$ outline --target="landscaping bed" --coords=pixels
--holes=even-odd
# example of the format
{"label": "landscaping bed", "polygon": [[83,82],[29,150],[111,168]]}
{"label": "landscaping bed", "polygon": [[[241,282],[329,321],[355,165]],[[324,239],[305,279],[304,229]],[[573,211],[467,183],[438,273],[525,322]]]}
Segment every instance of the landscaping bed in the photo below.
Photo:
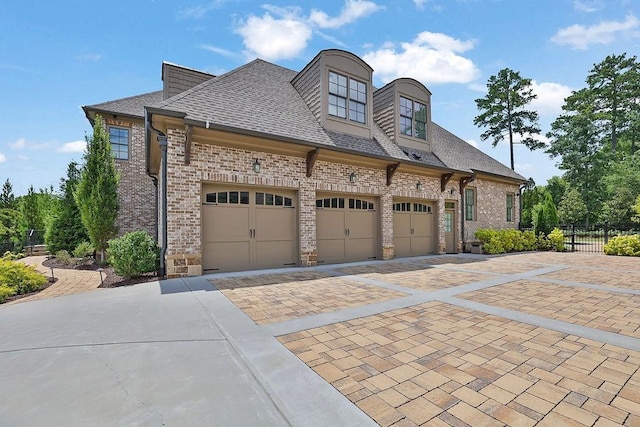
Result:
{"label": "landscaping bed", "polygon": [[[115,273],[112,267],[106,266],[102,268],[103,272],[103,281],[99,288],[111,288],[115,287],[126,286],[158,280],[158,277],[156,273],[147,273],[139,277],[131,278],[127,279],[120,276]],[[55,258],[51,258],[44,261],[43,265],[50,268],[53,267],[55,276],[55,269],[91,270],[96,271],[102,267],[93,259],[83,261],[78,263],[72,262],[64,262]]]}

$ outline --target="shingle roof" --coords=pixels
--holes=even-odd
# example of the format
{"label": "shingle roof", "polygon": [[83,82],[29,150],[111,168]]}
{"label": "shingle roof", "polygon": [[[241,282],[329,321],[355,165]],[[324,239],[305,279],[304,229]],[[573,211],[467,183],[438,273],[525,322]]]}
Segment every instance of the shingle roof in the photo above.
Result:
{"label": "shingle roof", "polygon": [[402,147],[403,153],[405,157],[412,161],[425,165],[434,167],[445,168],[451,168],[440,160],[434,153],[415,149],[407,147]]}
{"label": "shingle roof", "polygon": [[277,136],[306,141],[313,143],[331,146],[335,145],[313,115],[299,94],[290,83],[297,73],[291,70],[257,59],[228,73],[212,79],[182,93],[153,105],[158,108],[162,108],[186,113],[188,119]]}
{"label": "shingle roof", "polygon": [[433,137],[432,151],[445,164],[450,168],[458,170],[483,172],[496,175],[512,178],[518,180],[527,181],[524,177],[514,171],[466,142],[435,123],[432,123]]}
{"label": "shingle roof", "polygon": [[85,109],[95,110],[142,118],[144,117],[144,107],[152,105],[162,100],[163,91],[156,91],[135,96],[120,99],[83,107]]}

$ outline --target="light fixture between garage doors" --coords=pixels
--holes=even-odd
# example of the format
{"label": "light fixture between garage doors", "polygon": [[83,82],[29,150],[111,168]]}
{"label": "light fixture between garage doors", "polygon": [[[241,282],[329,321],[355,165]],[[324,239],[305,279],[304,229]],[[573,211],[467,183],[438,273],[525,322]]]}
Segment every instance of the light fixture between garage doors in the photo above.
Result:
{"label": "light fixture between garage doors", "polygon": [[260,173],[261,169],[261,164],[257,158],[256,158],[252,166],[255,173]]}
{"label": "light fixture between garage doors", "polygon": [[422,191],[423,187],[422,183],[419,180],[416,184],[416,190],[418,191]]}
{"label": "light fixture between garage doors", "polygon": [[352,172],[349,176],[349,182],[351,183],[355,183],[357,179],[357,176],[355,172]]}

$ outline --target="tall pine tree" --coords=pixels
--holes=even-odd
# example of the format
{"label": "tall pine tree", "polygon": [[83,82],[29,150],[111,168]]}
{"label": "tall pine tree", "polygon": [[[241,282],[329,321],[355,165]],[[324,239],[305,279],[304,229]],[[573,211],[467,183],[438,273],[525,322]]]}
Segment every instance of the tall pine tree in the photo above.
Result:
{"label": "tall pine tree", "polygon": [[109,138],[103,120],[100,116],[96,116],[93,128],[93,136],[86,136],[87,146],[83,159],[84,163],[80,180],[74,196],[80,212],[82,222],[87,230],[91,242],[96,250],[101,256],[101,261],[104,261],[104,251],[107,247],[109,239],[115,237],[117,233],[116,220],[119,208],[117,189],[119,180]]}

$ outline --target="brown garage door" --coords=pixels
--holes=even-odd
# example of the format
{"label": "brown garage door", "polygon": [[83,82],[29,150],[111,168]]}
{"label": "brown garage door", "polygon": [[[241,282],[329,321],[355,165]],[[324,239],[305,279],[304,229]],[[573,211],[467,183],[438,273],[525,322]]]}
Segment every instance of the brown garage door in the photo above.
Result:
{"label": "brown garage door", "polygon": [[287,190],[263,189],[252,189],[240,187],[225,187],[208,185],[203,188],[202,220],[203,266],[204,272],[232,271],[290,266],[297,264],[296,201],[295,192]]}
{"label": "brown garage door", "polygon": [[317,196],[316,203],[317,243],[318,263],[336,263],[367,260],[377,258],[378,250],[378,199],[373,197],[357,196],[346,197],[342,195],[326,194]]}
{"label": "brown garage door", "polygon": [[436,205],[432,202],[426,202],[398,201],[394,200],[393,208],[394,214],[394,251],[396,257],[418,256],[433,253],[434,251],[434,224],[433,213]]}

